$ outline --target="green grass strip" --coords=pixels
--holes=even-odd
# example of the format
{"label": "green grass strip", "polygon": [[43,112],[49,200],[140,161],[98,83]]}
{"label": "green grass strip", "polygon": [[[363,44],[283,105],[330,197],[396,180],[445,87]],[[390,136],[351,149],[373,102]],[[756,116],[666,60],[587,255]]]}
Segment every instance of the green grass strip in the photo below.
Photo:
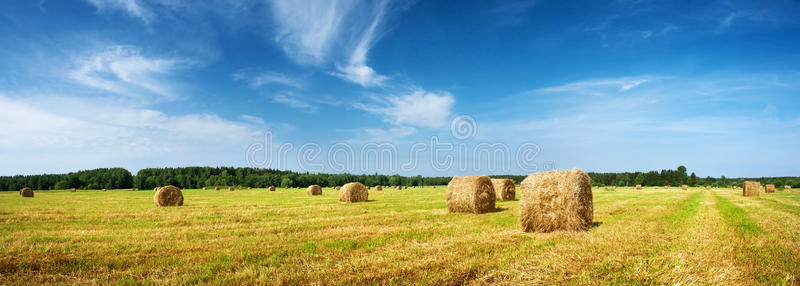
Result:
{"label": "green grass strip", "polygon": [[725,224],[734,229],[741,235],[746,236],[757,236],[764,232],[763,228],[742,208],[734,204],[726,198],[720,196],[715,193],[714,196],[716,201],[715,205],[722,217]]}

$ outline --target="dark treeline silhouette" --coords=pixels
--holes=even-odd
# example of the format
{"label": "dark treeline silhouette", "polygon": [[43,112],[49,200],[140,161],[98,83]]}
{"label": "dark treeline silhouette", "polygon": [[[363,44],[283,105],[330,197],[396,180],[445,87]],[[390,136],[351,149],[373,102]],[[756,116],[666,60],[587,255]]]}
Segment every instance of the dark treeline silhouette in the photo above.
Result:
{"label": "dark treeline silhouette", "polygon": [[133,185],[134,178],[128,170],[121,168],[103,168],[62,174],[54,174],[6,176],[0,177],[0,190],[8,190],[12,191],[27,187],[39,190],[55,190],[75,188],[90,189],[114,189],[131,188]]}
{"label": "dark treeline silhouette", "polygon": [[[173,185],[182,188],[195,188],[219,186],[237,186],[263,188],[268,186],[285,187],[305,187],[315,184],[325,187],[340,186],[350,182],[358,181],[370,186],[417,186],[446,185],[452,177],[424,177],[420,175],[412,177],[396,175],[366,174],[357,175],[353,174],[301,173],[271,169],[224,167],[184,167],[182,168],[152,168],[140,170],[136,176],[123,168],[100,169],[82,171],[65,174],[22,175],[0,177],[0,190],[15,191],[25,187],[41,190],[57,190],[73,188],[84,189],[127,189],[131,188],[150,189],[160,186]],[[634,186],[640,184],[644,186],[682,185],[697,186],[728,187],[734,185],[741,185],[745,180],[758,181],[764,184],[774,184],[779,187],[784,185],[799,186],[800,177],[725,178],[699,178],[693,173],[687,175],[687,168],[679,165],[678,169],[644,172],[602,173],[588,172],[594,186]],[[527,176],[523,175],[497,175],[492,178],[511,178],[518,184]]]}

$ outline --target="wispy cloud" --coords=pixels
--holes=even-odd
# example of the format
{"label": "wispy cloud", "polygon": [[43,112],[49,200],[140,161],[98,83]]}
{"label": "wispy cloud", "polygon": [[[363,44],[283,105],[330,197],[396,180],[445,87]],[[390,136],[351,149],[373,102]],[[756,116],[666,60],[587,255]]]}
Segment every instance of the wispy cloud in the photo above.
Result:
{"label": "wispy cloud", "polygon": [[536,2],[531,0],[518,0],[520,1],[515,1],[503,3],[491,10],[491,20],[494,25],[499,27],[514,26],[520,25],[526,21],[528,11],[535,6]]}
{"label": "wispy cloud", "polygon": [[322,1],[302,2],[287,0],[272,0],[273,17],[277,24],[277,31],[274,40],[290,58],[301,64],[308,65],[320,65],[327,62],[333,62],[337,70],[329,74],[365,87],[374,86],[381,86],[388,77],[377,73],[374,69],[367,65],[367,55],[374,44],[385,32],[386,21],[390,14],[401,10],[396,7],[389,7],[389,0],[360,2],[350,1]]}
{"label": "wispy cloud", "polygon": [[178,95],[174,93],[171,87],[160,78],[181,67],[186,61],[170,58],[152,58],[143,56],[138,48],[127,46],[112,46],[84,57],[79,57],[75,62],[75,68],[68,72],[68,77],[77,83],[119,95],[140,98],[150,95],[154,95],[162,99],[171,100],[177,99]]}
{"label": "wispy cloud", "polygon": [[532,90],[526,93],[536,93],[540,94],[545,93],[561,93],[582,94],[598,96],[602,96],[614,93],[625,92],[635,88],[643,84],[659,79],[660,78],[645,76],[643,77],[626,77],[603,79],[597,79],[577,81],[568,83],[561,85],[543,88]]}
{"label": "wispy cloud", "polygon": [[233,79],[236,81],[243,81],[247,83],[252,87],[256,88],[269,85],[280,85],[298,88],[302,88],[303,84],[298,80],[282,73],[274,72],[267,72],[255,73],[243,70],[233,74]]}
{"label": "wispy cloud", "polygon": [[88,0],[91,4],[95,6],[99,11],[103,11],[116,10],[128,13],[132,16],[140,19],[145,23],[149,23],[155,18],[155,14],[146,7],[138,0]]}
{"label": "wispy cloud", "polygon": [[[167,152],[179,146],[187,147],[197,145],[195,140],[201,140],[208,145],[229,144],[223,141],[233,138],[245,140],[255,133],[256,127],[252,124],[227,120],[213,114],[203,113],[171,115],[153,109],[128,107],[123,103],[105,99],[90,99],[68,96],[35,96],[13,97],[0,94],[0,108],[7,111],[0,115],[0,129],[5,130],[0,137],[0,146],[17,150],[36,150],[42,148],[49,150],[71,150],[70,153],[93,152],[98,149],[113,152],[135,152],[141,154],[148,152]],[[15,139],[3,138],[13,135]]]}
{"label": "wispy cloud", "polygon": [[317,110],[316,106],[311,104],[300,96],[297,95],[293,92],[289,91],[285,91],[277,94],[272,97],[275,102],[285,104],[291,107],[299,109],[304,112],[308,113],[313,112]]}
{"label": "wispy cloud", "polygon": [[240,119],[258,125],[264,125],[265,123],[264,119],[263,118],[251,115],[244,114],[240,116]]}
{"label": "wispy cloud", "polygon": [[384,117],[384,121],[398,125],[409,125],[433,128],[439,128],[447,124],[447,120],[451,114],[451,110],[455,100],[451,94],[446,92],[435,93],[417,89],[406,94],[395,96],[378,97],[372,98],[378,103],[372,104],[357,103],[353,107]]}

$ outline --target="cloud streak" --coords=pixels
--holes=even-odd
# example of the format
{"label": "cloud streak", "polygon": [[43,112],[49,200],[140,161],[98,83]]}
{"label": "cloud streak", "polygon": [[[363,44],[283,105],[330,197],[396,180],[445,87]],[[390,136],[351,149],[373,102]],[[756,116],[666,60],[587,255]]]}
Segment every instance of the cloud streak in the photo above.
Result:
{"label": "cloud streak", "polygon": [[439,92],[441,93],[430,92],[420,89],[416,89],[409,93],[397,96],[388,96],[373,99],[379,102],[375,104],[368,104],[356,103],[354,107],[383,117],[384,121],[397,125],[408,125],[432,128],[440,128],[445,125],[451,114],[451,110],[455,102],[454,96],[447,92]]}
{"label": "cloud streak", "polygon": [[143,56],[138,48],[127,46],[110,46],[99,52],[83,57],[78,58],[75,62],[75,67],[68,72],[68,77],[76,83],[111,93],[140,99],[146,96],[153,96],[167,100],[177,100],[178,96],[169,85],[164,82],[160,78],[168,75],[175,70],[182,68],[185,61],[171,58],[152,58]]}
{"label": "cloud streak", "polygon": [[329,74],[364,87],[381,86],[389,77],[377,73],[374,69],[367,65],[367,56],[369,51],[385,31],[386,21],[390,14],[401,9],[393,9],[386,0],[360,2],[352,1],[322,1],[302,2],[287,0],[272,0],[272,15],[277,25],[277,30],[274,40],[292,60],[302,65],[321,65],[332,61],[337,69]]}

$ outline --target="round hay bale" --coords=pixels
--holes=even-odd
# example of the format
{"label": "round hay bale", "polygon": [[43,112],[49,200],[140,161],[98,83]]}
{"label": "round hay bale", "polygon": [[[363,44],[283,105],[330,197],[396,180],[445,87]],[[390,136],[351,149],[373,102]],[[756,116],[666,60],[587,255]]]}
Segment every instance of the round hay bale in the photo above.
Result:
{"label": "round hay bale", "polygon": [[77,192],[76,188],[72,188],[71,187],[70,192]]}
{"label": "round hay bale", "polygon": [[711,186],[706,186],[706,190],[711,190]]}
{"label": "round hay bale", "polygon": [[688,185],[681,185],[681,189],[684,190],[688,190]]}
{"label": "round hay bale", "polygon": [[154,194],[154,202],[156,206],[182,206],[184,199],[182,193],[180,189],[172,185],[168,185],[157,189],[159,190]]}
{"label": "round hay bale", "polygon": [[775,185],[773,184],[767,184],[765,188],[765,192],[768,193],[775,193]]}
{"label": "round hay bale", "polygon": [[231,186],[227,189],[230,191],[235,191],[235,188],[232,186]]}
{"label": "round hay bale", "polygon": [[158,191],[158,187],[156,187],[152,190],[157,191]]}
{"label": "round hay bale", "polygon": [[760,194],[761,187],[760,182],[745,181],[743,187],[743,196],[747,197],[750,196],[759,196]]}
{"label": "round hay bale", "polygon": [[590,177],[580,169],[573,169],[531,174],[521,183],[520,220],[523,232],[550,232],[558,230],[573,231],[586,231],[592,227],[593,219],[593,198]]}
{"label": "round hay bale", "polygon": [[461,177],[457,176],[451,179],[447,187],[446,198],[448,212],[471,212],[477,214],[486,213],[495,209],[496,194],[490,178],[487,176],[465,176]]}
{"label": "round hay bale", "polygon": [[322,195],[322,188],[318,185],[312,185],[307,188],[307,195],[311,195],[313,196],[318,195]]}
{"label": "round hay bale", "polygon": [[791,188],[791,186],[789,185],[785,185],[784,188],[786,190],[790,190]]}
{"label": "round hay bale", "polygon": [[364,202],[368,201],[368,192],[367,187],[362,184],[358,182],[352,182],[347,184],[340,188],[339,193],[339,201],[347,203]]}
{"label": "round hay bale", "polygon": [[497,200],[502,201],[514,200],[515,198],[516,187],[514,181],[510,179],[491,179]]}
{"label": "round hay bale", "polygon": [[202,190],[207,190],[207,187],[203,187]]}
{"label": "round hay bale", "polygon": [[34,197],[34,191],[30,188],[26,187],[19,190],[19,194],[23,197]]}
{"label": "round hay bale", "polygon": [[638,190],[642,190],[642,185],[640,184],[638,185],[636,185],[635,189]]}
{"label": "round hay bale", "polygon": [[221,188],[217,186],[216,188],[215,186],[215,191],[219,191],[220,189]]}
{"label": "round hay bale", "polygon": [[102,190],[102,192],[106,192],[107,191],[104,187]]}
{"label": "round hay bale", "polygon": [[375,190],[378,191],[382,191],[383,189],[383,187],[379,185],[380,186],[375,186]]}
{"label": "round hay bale", "polygon": [[250,190],[253,188],[249,187],[246,189]]}
{"label": "round hay bale", "polygon": [[270,191],[274,192],[276,189],[274,186],[270,186],[268,189],[268,191]]}

